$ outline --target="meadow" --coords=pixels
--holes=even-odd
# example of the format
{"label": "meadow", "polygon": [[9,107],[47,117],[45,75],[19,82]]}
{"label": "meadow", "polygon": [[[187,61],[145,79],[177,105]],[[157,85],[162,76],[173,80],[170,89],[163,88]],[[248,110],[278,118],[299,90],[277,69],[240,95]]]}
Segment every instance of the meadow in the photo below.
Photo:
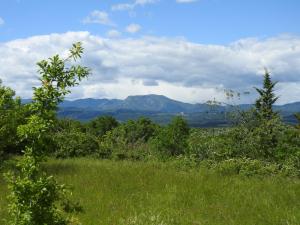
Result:
{"label": "meadow", "polygon": [[[244,177],[240,175],[223,176],[213,171],[202,168],[184,169],[178,167],[171,163],[151,162],[142,162],[103,160],[84,158],[77,158],[73,159],[50,159],[43,166],[47,172],[54,175],[60,183],[65,183],[71,185],[73,190],[72,198],[80,203],[84,211],[76,215],[83,225],[129,225],[133,224],[146,225],[167,225],[230,224],[235,225],[274,224],[300,224],[300,180],[282,177],[277,175],[266,177]],[[3,219],[7,217],[7,204],[6,200],[7,190],[3,179],[1,176],[0,187],[0,213],[1,223],[5,224]]]}

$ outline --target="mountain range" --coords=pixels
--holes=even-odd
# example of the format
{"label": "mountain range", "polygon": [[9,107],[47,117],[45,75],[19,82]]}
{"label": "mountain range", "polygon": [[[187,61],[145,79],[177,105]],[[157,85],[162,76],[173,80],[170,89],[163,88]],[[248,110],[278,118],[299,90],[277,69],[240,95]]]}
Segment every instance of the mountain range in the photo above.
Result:
{"label": "mountain range", "polygon": [[[87,121],[101,115],[111,115],[122,121],[130,119],[135,119],[141,116],[149,117],[155,121],[163,124],[169,122],[173,116],[180,114],[185,116],[191,125],[196,126],[221,126],[227,123],[224,112],[232,110],[232,107],[224,105],[214,106],[207,104],[196,104],[186,103],[174,100],[162,95],[155,95],[146,95],[128,96],[125,100],[115,99],[97,99],[89,98],[70,101],[71,100],[66,100],[59,105],[59,110],[58,115],[61,117],[67,117],[83,121]],[[274,109],[280,112],[285,120],[290,123],[294,123],[295,121],[293,114],[300,111],[300,102],[296,102],[283,105],[278,105],[274,106]],[[234,106],[241,109],[246,110],[252,107],[251,103]],[[31,101],[30,99],[24,99],[22,103],[27,103]]]}

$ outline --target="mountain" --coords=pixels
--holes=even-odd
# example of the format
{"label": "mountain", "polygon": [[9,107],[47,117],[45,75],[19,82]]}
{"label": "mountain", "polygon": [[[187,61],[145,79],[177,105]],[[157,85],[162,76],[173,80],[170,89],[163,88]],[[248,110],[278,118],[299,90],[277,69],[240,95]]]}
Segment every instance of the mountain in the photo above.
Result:
{"label": "mountain", "polygon": [[279,106],[277,106],[279,105],[275,106],[275,110],[276,109],[280,111],[293,113],[300,112],[300,102],[293,102],[295,103],[291,103]]}
{"label": "mountain", "polygon": [[[129,119],[135,119],[143,116],[148,117],[156,122],[163,124],[167,123],[176,115],[184,115],[190,125],[197,127],[226,126],[228,123],[225,112],[233,109],[225,106],[216,106],[212,107],[207,104],[193,104],[177,101],[161,95],[138,95],[136,96],[128,96],[125,100],[115,99],[92,99],[92,98],[73,100],[75,101],[66,100],[59,105],[58,116],[71,118],[83,121],[87,121],[101,115],[109,115],[113,116],[120,121],[125,121]],[[300,102],[296,102],[283,105],[278,105],[274,106],[275,110],[280,111],[285,121],[289,123],[296,123],[293,114],[300,111]],[[242,104],[236,107],[245,111],[253,106],[250,104]],[[25,99],[21,102],[26,103],[31,101],[30,99]]]}
{"label": "mountain", "polygon": [[179,101],[173,100],[162,95],[142,95],[138,96],[128,96],[125,100],[113,99],[92,99],[90,98],[86,99],[82,99],[71,101],[67,100],[60,104],[60,108],[80,108],[97,110],[102,111],[130,110],[137,111],[153,112],[176,113],[181,113],[202,112],[206,110],[209,110],[209,106],[206,104],[196,104],[184,103]]}

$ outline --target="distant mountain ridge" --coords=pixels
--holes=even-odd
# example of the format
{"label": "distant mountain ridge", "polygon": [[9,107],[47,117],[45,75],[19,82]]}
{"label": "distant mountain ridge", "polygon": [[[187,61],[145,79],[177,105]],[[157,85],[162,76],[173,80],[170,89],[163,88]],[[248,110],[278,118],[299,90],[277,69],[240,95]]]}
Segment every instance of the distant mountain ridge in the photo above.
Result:
{"label": "distant mountain ridge", "polygon": [[[215,106],[213,107],[207,104],[196,104],[186,103],[171,99],[165,96],[152,94],[150,95],[144,95],[128,96],[125,100],[115,99],[96,99],[90,98],[74,100],[66,100],[59,105],[59,109],[58,116],[63,117],[67,117],[84,121],[86,121],[102,115],[111,115],[117,118],[118,120],[123,121],[130,119],[135,119],[141,116],[146,116],[160,123],[167,123],[175,115],[185,115],[191,124],[197,124],[194,126],[201,126],[204,124],[213,124],[214,126],[220,124],[226,124],[226,118],[224,118],[224,111],[233,110],[226,106]],[[280,111],[282,115],[286,120],[287,122],[296,123],[293,114],[300,111],[300,102],[296,102],[283,105],[278,105],[274,106],[274,109]],[[251,108],[252,104],[242,104],[237,106],[241,109],[245,110]],[[21,102],[26,103],[31,101],[30,99],[25,99]]]}
{"label": "distant mountain ridge", "polygon": [[[194,104],[190,103],[186,103],[179,101],[171,99],[163,95],[149,94],[151,95],[142,95],[128,96],[125,100],[115,99],[96,99],[90,98],[74,100],[73,101],[67,100],[60,104],[60,108],[65,108],[69,107],[74,108],[83,108],[104,111],[129,110],[138,111],[158,112],[167,113],[186,113],[201,112],[210,111],[213,109],[210,105],[203,103],[202,104],[198,103]],[[300,112],[300,102],[295,102],[282,105],[275,105],[273,109],[288,112]],[[251,104],[242,104],[237,106],[243,109],[247,109],[251,107]],[[228,107],[222,106],[217,106],[212,110],[216,110],[223,111]]]}
{"label": "distant mountain ridge", "polygon": [[130,110],[137,111],[157,112],[174,113],[178,113],[182,112],[186,113],[197,112],[201,112],[208,109],[209,106],[206,104],[195,104],[185,103],[168,98],[162,95],[139,95],[137,96],[128,96],[125,100],[113,99],[94,99],[90,98],[86,99],[80,99],[72,101],[67,100],[60,104],[60,108],[79,108],[92,109],[102,111]]}

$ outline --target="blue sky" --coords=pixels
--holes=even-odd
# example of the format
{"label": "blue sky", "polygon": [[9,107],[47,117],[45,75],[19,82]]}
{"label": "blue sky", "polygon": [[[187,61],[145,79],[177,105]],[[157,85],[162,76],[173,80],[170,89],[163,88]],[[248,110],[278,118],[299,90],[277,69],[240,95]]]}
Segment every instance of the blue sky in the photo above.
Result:
{"label": "blue sky", "polygon": [[0,59],[0,79],[7,85],[15,89],[18,95],[29,98],[32,93],[31,87],[38,85],[35,62],[56,53],[64,54],[74,41],[82,41],[86,49],[82,62],[91,68],[93,73],[90,79],[74,90],[70,98],[82,98],[86,97],[101,98],[124,98],[129,95],[142,94],[163,94],[169,97],[188,102],[204,102],[214,97],[224,101],[224,89],[231,89],[242,92],[249,91],[254,93],[241,100],[245,102],[252,102],[256,96],[252,86],[260,86],[264,66],[268,68],[275,80],[279,81],[276,92],[281,96],[279,103],[299,101],[300,91],[300,0],[124,0],[112,0],[108,1],[94,0],[0,0],[0,51],[2,55]]}
{"label": "blue sky", "polygon": [[[181,36],[191,41],[200,43],[225,44],[246,37],[266,37],[273,36],[284,33],[300,34],[300,1],[295,0],[200,0],[190,3],[183,3],[179,4],[176,0],[162,0],[138,5],[132,10],[112,10],[112,7],[119,4],[133,4],[133,0],[124,0],[120,1],[109,0],[105,1],[101,0],[90,0],[86,1],[80,0],[73,1],[69,0],[0,0],[0,16],[5,22],[0,31],[0,41],[5,41],[37,35],[53,33],[60,33],[70,31],[89,31],[93,34],[102,35],[112,28],[122,31],[127,26],[132,23],[141,25],[141,32],[137,35],[152,35],[170,37]],[[85,24],[81,22],[94,10],[102,11],[107,13],[111,21],[115,23],[115,27],[108,26],[101,24]]]}

